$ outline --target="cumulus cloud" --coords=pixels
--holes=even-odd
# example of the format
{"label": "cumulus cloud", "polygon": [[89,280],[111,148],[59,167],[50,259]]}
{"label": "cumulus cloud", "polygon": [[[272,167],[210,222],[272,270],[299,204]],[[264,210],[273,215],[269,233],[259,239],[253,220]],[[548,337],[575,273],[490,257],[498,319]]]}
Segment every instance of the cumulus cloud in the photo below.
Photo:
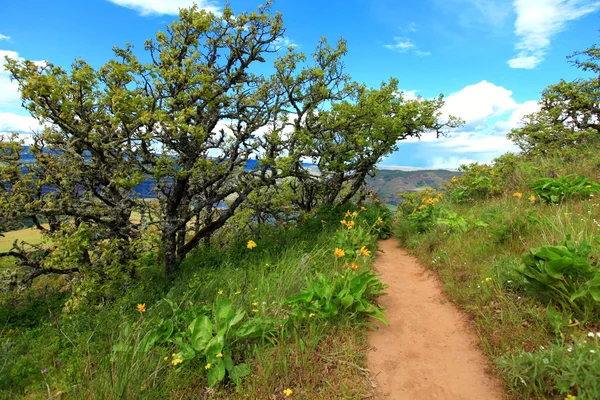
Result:
{"label": "cumulus cloud", "polygon": [[419,49],[409,38],[401,37],[394,37],[394,44],[386,44],[383,46],[387,49],[400,53],[405,53],[411,51],[418,56],[427,56],[432,54],[429,52],[423,51]]}
{"label": "cumulus cloud", "polygon": [[520,125],[524,116],[539,111],[538,101],[527,101],[519,104],[512,96],[512,91],[484,80],[478,83],[470,85],[446,97],[446,103],[442,111],[443,115],[454,115],[466,120],[465,125],[448,133],[447,137],[437,139],[435,134],[425,134],[420,140],[412,138],[399,142],[399,151],[386,158],[382,163],[387,168],[400,165],[417,165],[423,168],[435,168],[452,169],[473,162],[487,163],[507,152],[515,152],[519,150],[506,136],[510,130]]}
{"label": "cumulus cloud", "polygon": [[523,118],[527,115],[540,111],[540,107],[539,102],[535,101],[527,101],[518,106],[510,115],[508,119],[503,121],[499,121],[494,124],[494,128],[497,132],[506,133],[513,129],[518,127],[522,125]]}
{"label": "cumulus cloud", "polygon": [[443,114],[456,116],[464,120],[467,126],[472,126],[485,121],[488,118],[501,115],[509,111],[517,108],[517,104],[512,95],[512,91],[484,80],[476,84],[469,85],[457,92],[450,94],[445,100],[445,104],[443,108]]}
{"label": "cumulus cloud", "polygon": [[11,80],[9,72],[5,68],[6,60],[5,62],[5,57],[21,60],[16,51],[0,50],[0,106],[13,105],[18,104],[20,100],[20,95],[17,83]]}
{"label": "cumulus cloud", "polygon": [[10,37],[2,34],[0,34],[0,41],[4,40],[8,40],[6,41],[10,40]]}
{"label": "cumulus cloud", "polygon": [[43,127],[37,120],[30,116],[20,115],[8,112],[0,112],[0,136],[8,136],[17,133],[20,138],[24,140],[26,144],[32,144],[32,133],[40,131]]}
{"label": "cumulus cloud", "polygon": [[142,15],[177,15],[180,9],[190,7],[194,4],[197,4],[199,8],[215,13],[219,13],[221,9],[220,7],[213,5],[211,1],[203,0],[107,0],[114,4],[138,11]]}
{"label": "cumulus cloud", "polygon": [[515,24],[515,33],[519,38],[515,48],[517,55],[508,61],[509,66],[513,68],[532,69],[544,60],[545,54],[551,42],[551,38],[565,29],[568,22],[578,19],[599,9],[600,2],[596,0],[514,0],[513,5],[517,16]]}

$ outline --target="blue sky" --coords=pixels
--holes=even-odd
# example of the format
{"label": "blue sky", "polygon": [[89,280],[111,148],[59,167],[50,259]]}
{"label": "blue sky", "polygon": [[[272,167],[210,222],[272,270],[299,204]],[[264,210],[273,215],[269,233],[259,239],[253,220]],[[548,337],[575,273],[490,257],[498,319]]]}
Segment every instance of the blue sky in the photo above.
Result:
{"label": "blue sky", "polygon": [[[397,77],[407,96],[420,95],[428,99],[441,93],[448,97],[444,113],[456,115],[466,120],[466,125],[440,140],[427,136],[421,140],[401,142],[399,151],[383,160],[381,167],[422,167],[453,168],[462,163],[474,161],[487,162],[513,148],[504,135],[517,125],[523,115],[535,111],[542,89],[562,78],[570,80],[580,76],[580,72],[566,62],[565,56],[578,49],[583,49],[598,41],[600,0],[431,0],[409,1],[388,0],[304,1],[278,0],[274,7],[283,14],[287,40],[301,51],[310,53],[322,35],[332,42],[343,36],[347,40],[349,52],[345,62],[348,71],[355,80],[374,86],[391,77]],[[66,0],[55,2],[33,0],[25,1],[5,0],[0,9],[0,132],[19,132],[25,134],[39,127],[20,106],[18,90],[2,66],[4,56],[49,61],[66,67],[76,58],[82,58],[94,66],[99,67],[112,56],[112,47],[132,42],[141,53],[144,41],[175,18],[178,8],[191,5],[193,0]],[[230,0],[233,11],[254,10],[262,2],[249,0]],[[198,5],[218,12],[225,2],[197,0]]]}

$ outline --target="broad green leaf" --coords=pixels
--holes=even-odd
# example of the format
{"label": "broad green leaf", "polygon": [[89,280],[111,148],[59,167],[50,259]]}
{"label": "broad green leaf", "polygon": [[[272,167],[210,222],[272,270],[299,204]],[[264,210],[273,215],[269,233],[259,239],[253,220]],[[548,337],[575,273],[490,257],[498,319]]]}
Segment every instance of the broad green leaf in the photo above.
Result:
{"label": "broad green leaf", "polygon": [[189,329],[191,336],[191,344],[195,351],[203,351],[206,347],[209,342],[213,337],[213,324],[207,316],[202,316],[197,318],[190,324]]}
{"label": "broad green leaf", "polygon": [[348,308],[354,302],[354,298],[352,295],[348,294],[342,298],[340,302],[344,308]]}

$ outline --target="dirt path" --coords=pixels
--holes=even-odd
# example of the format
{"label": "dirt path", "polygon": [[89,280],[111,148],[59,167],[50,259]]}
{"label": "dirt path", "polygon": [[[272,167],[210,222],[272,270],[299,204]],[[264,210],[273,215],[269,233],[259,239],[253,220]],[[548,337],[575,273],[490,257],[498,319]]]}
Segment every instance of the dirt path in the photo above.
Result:
{"label": "dirt path", "polygon": [[477,337],[468,327],[463,316],[452,303],[446,302],[436,277],[419,264],[403,250],[399,248],[396,240],[391,239],[378,243],[385,252],[377,257],[376,268],[382,275],[382,281],[390,286],[386,291],[389,295],[381,298],[380,304],[387,309],[386,315],[390,322],[390,327],[382,326],[379,330],[370,332],[371,349],[368,354],[368,365],[378,387],[379,399],[430,399],[451,400],[457,399],[482,400],[504,399],[503,390],[499,379],[486,373],[487,361],[482,352],[476,347]]}

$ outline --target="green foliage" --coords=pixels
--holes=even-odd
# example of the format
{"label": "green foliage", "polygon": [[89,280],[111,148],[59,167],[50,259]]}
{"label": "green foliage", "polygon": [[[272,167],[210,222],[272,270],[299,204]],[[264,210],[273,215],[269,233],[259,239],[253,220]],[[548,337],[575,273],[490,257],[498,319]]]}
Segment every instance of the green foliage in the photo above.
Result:
{"label": "green foliage", "polygon": [[588,196],[600,193],[600,184],[590,178],[581,175],[574,174],[556,178],[540,178],[533,182],[529,186],[541,199],[548,203],[558,203],[565,199],[570,198],[576,195],[583,196]]}
{"label": "green foliage", "polygon": [[307,280],[306,288],[298,295],[288,298],[286,302],[292,309],[290,313],[291,317],[294,321],[310,318],[327,320],[332,322],[341,320],[348,321],[356,320],[360,322],[369,317],[377,319],[384,323],[389,324],[383,313],[382,309],[372,303],[374,299],[384,294],[383,290],[387,288],[372,271],[366,271],[357,275],[352,268],[348,266],[348,271],[343,275],[330,279],[319,273],[315,279]]}
{"label": "green foliage", "polygon": [[467,165],[461,165],[459,171],[463,172],[463,175],[459,177],[457,176],[453,177],[449,183],[445,186],[445,190],[449,199],[458,202],[468,202],[480,199],[484,199],[496,196],[503,192],[503,183],[502,179],[493,167],[483,164],[474,163]]}
{"label": "green foliage", "polygon": [[[590,243],[586,241],[581,241],[578,247],[569,235],[565,241],[557,246],[544,246],[531,249],[522,256],[523,266],[520,271],[526,278],[526,285],[537,295],[541,296],[545,299],[553,301],[568,311],[573,311],[578,317],[587,319],[600,309],[600,272],[597,267],[591,265],[589,258],[592,251]],[[600,236],[595,239],[600,244]]]}
{"label": "green foliage", "polygon": [[163,343],[173,343],[178,351],[172,355],[172,364],[176,366],[184,361],[189,361],[197,359],[205,366],[209,386],[213,387],[224,380],[226,376],[238,386],[242,378],[250,373],[250,367],[244,363],[233,363],[242,355],[236,352],[245,340],[258,338],[268,334],[273,329],[267,320],[256,318],[249,318],[245,311],[235,309],[230,300],[219,298],[214,309],[209,307],[191,308],[184,311],[175,303],[167,299],[164,300],[171,306],[173,312],[172,316],[156,321],[157,327],[148,333],[143,344],[145,351],[149,351],[153,346]]}
{"label": "green foliage", "polygon": [[570,395],[577,399],[593,400],[600,398],[600,371],[598,360],[600,352],[599,341],[600,333],[589,332],[588,337],[573,337],[571,343],[554,343],[547,347],[541,346],[537,352],[520,352],[516,354],[503,356],[497,359],[496,363],[504,376],[512,393],[523,398],[559,398],[566,398]]}

